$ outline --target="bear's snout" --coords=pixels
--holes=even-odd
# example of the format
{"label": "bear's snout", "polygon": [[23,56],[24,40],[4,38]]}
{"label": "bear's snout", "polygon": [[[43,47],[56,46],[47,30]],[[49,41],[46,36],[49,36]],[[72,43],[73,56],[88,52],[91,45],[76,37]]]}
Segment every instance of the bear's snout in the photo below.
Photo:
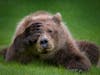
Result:
{"label": "bear's snout", "polygon": [[41,39],[40,42],[41,47],[45,49],[48,48],[48,39],[44,38],[45,39]]}
{"label": "bear's snout", "polygon": [[40,37],[38,38],[36,47],[38,52],[42,54],[46,54],[52,52],[54,49],[54,43],[50,36],[44,33],[45,34],[40,35]]}

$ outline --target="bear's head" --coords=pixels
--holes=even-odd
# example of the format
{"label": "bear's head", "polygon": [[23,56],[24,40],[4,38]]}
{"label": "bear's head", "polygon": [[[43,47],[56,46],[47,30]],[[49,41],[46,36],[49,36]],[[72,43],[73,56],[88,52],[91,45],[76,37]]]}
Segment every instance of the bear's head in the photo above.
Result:
{"label": "bear's head", "polygon": [[33,52],[37,54],[43,54],[43,55],[55,53],[55,51],[56,51],[60,48],[58,47],[65,46],[63,45],[65,41],[64,40],[63,38],[65,38],[65,35],[63,35],[65,31],[64,31],[63,27],[64,28],[63,24],[62,26],[61,15],[58,13],[54,15],[52,15],[46,12],[37,12],[39,13],[32,14],[23,19],[22,21],[17,28],[15,35],[15,37],[21,34],[24,34],[24,36],[27,46],[31,47],[32,50],[33,48]]}

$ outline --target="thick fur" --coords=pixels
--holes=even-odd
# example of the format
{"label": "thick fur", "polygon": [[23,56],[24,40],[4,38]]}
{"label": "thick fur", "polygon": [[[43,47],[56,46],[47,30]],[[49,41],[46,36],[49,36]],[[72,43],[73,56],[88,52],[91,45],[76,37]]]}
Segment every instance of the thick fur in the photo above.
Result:
{"label": "thick fur", "polygon": [[79,47],[82,52],[85,52],[85,54],[90,60],[92,64],[97,65],[100,57],[100,51],[99,50],[100,48],[93,43],[92,43],[85,41],[78,41],[77,43]]}
{"label": "thick fur", "polygon": [[[49,61],[49,62],[54,64],[56,65],[60,65],[64,66],[64,67],[69,69],[76,70],[81,71],[79,70],[86,71],[91,67],[91,64],[97,64],[99,57],[99,48],[94,44],[87,42],[79,41],[81,42],[76,42],[71,35],[68,29],[62,21],[61,16],[58,12],[55,16],[46,12],[36,12],[26,17],[18,24],[14,37],[10,46],[7,50],[5,54],[5,60],[8,61],[14,61],[12,60],[18,61],[24,63],[28,62],[32,60],[34,60],[34,58],[41,59],[45,61]],[[50,53],[44,54],[42,54],[42,50],[38,42],[42,37],[46,36],[48,38],[49,42],[48,42],[51,48],[48,50],[50,51],[46,50]]]}

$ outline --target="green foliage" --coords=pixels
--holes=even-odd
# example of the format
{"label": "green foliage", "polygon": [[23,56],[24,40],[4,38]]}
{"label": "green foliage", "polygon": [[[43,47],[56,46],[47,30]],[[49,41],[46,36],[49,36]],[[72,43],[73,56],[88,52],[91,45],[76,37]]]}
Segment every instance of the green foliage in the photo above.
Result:
{"label": "green foliage", "polygon": [[[62,15],[64,22],[67,22],[68,25],[67,25],[75,38],[79,40],[88,40],[92,42],[94,42],[99,45],[100,45],[100,20],[100,1],[98,0],[92,0],[94,1],[86,0],[0,0],[0,36],[0,45],[8,45],[10,42],[15,29],[17,24],[21,19],[22,18],[27,15],[35,11],[39,10],[43,10],[48,11],[53,13],[60,12]],[[47,65],[41,62],[33,62],[27,65],[24,65],[13,62],[11,63],[6,63],[1,57],[0,62],[0,75],[80,75],[79,73],[72,72],[65,69],[61,67],[57,67],[49,65]],[[82,73],[81,75],[99,75],[100,73],[100,69],[95,67],[91,67],[93,68],[88,72],[86,73]]]}

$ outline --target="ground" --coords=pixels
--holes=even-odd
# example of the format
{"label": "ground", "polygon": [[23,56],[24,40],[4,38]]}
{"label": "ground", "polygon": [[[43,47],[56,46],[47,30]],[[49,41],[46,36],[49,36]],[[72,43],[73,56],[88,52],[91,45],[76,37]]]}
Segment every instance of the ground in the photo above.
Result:
{"label": "ground", "polygon": [[[11,39],[14,32],[15,27],[16,29],[16,25],[21,19],[21,18],[27,15],[32,12],[39,10],[45,10],[53,13],[60,12],[62,15],[65,23],[66,21],[67,23],[69,28],[74,37],[75,38],[79,40],[83,40],[84,39],[95,43],[98,45],[100,45],[100,9],[100,1],[98,0],[93,1],[87,0],[81,1],[83,0],[54,0],[56,1],[52,0],[48,1],[49,0],[30,0],[32,1],[24,0],[12,0],[8,1],[4,0],[0,0],[0,36],[0,47],[2,47],[10,44]],[[79,75],[78,73],[75,73],[65,69],[62,67],[61,66],[59,67],[52,66],[39,61],[31,62],[30,64],[26,65],[22,65],[18,63],[14,62],[10,63],[5,63],[1,56],[0,58],[0,75],[41,75],[39,74],[44,75]],[[99,75],[100,73],[100,68],[95,67],[91,67],[93,68],[89,71],[91,72],[83,73],[80,75]]]}

